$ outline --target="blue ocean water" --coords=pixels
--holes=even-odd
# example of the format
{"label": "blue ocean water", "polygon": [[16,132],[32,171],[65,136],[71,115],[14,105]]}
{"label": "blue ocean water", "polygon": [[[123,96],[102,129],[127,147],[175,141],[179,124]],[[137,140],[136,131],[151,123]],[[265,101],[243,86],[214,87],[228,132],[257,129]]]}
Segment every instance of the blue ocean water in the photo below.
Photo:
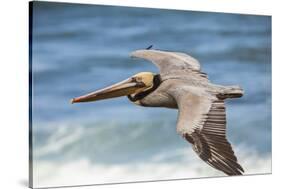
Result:
{"label": "blue ocean water", "polygon": [[[156,49],[185,52],[199,60],[203,71],[207,73],[212,82],[224,85],[240,84],[246,93],[241,99],[227,100],[227,135],[241,164],[244,165],[246,173],[263,173],[271,171],[271,16],[261,16],[187,11],[105,6],[40,2],[33,2],[32,52],[33,88],[32,94],[34,174],[36,185],[41,186],[97,183],[108,182],[133,181],[137,178],[147,180],[222,175],[203,163],[192,151],[189,144],[176,134],[176,126],[177,111],[163,108],[147,108],[134,106],[126,97],[93,103],[71,105],[70,99],[109,85],[142,71],[158,72],[157,68],[149,62],[130,58],[129,53],[137,49],[143,49],[151,45]],[[81,172],[87,180],[71,180],[67,171],[69,167]],[[114,174],[106,175],[112,167],[116,168],[120,178]],[[170,175],[165,173],[169,170],[178,170],[178,175]],[[53,178],[54,171],[66,179]],[[96,174],[89,170],[91,166],[100,171]],[[159,174],[153,174],[150,170],[158,170]],[[137,175],[128,180],[128,175]],[[75,162],[82,163],[75,167]],[[144,165],[150,165],[146,170]],[[184,162],[186,167],[182,168]]]}

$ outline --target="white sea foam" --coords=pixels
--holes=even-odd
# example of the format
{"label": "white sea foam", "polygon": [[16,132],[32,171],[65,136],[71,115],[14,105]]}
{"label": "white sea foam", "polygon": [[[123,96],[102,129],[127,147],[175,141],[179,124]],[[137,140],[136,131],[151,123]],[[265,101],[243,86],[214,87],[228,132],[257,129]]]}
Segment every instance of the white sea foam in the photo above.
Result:
{"label": "white sea foam", "polygon": [[[178,162],[159,162],[162,158],[160,154],[147,163],[129,164],[96,164],[91,162],[87,159],[83,158],[73,161],[63,162],[65,163],[46,160],[38,160],[34,161],[34,187],[60,186],[71,185],[83,185],[94,184],[111,183],[158,180],[178,179],[189,178],[207,177],[218,176],[224,176],[224,174],[216,170],[204,163],[189,149],[184,149],[175,153],[184,153],[185,157],[187,157],[188,161]],[[247,148],[238,147],[236,150],[239,155],[239,161],[243,166],[245,170],[245,174],[258,174],[271,173],[271,156],[270,154],[262,156],[252,151],[245,150]]]}
{"label": "white sea foam", "polygon": [[82,133],[83,135],[82,129],[78,128],[75,129],[75,132],[71,132],[71,134],[69,130],[67,127],[58,127],[58,129],[56,133],[49,138],[46,146],[43,146],[39,148],[36,148],[34,152],[35,152],[35,156],[42,156],[57,152],[61,151],[62,148],[69,144],[73,143],[80,138],[81,138]]}

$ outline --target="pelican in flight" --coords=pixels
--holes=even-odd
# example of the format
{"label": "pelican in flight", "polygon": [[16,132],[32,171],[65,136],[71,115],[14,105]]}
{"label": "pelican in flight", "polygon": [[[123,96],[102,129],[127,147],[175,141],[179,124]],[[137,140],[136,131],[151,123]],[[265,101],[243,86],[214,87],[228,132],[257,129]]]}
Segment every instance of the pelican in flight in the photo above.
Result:
{"label": "pelican in flight", "polygon": [[243,94],[243,90],[238,86],[223,86],[214,84],[210,82],[205,73],[201,72],[200,67],[200,63],[194,58],[184,53],[178,52],[172,52],[148,49],[138,50],[131,53],[131,57],[140,58],[150,61],[158,67],[160,73],[156,74],[149,72],[141,72],[121,82],[97,91],[72,99],[71,103],[89,102],[111,98],[125,96],[131,101],[137,105],[148,107],[162,107],[178,109],[178,116],[176,129],[178,134],[180,135],[191,144],[193,149],[201,159],[214,168],[219,170],[228,175],[241,175],[244,171],[241,165],[239,164],[230,144],[226,138],[226,116],[224,100],[228,98],[240,98]]}

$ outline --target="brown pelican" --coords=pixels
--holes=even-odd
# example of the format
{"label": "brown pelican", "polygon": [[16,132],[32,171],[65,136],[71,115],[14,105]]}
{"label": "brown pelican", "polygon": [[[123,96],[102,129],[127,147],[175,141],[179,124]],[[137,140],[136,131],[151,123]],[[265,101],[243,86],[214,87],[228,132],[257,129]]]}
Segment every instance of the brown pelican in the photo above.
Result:
{"label": "brown pelican", "polygon": [[244,170],[238,162],[230,144],[226,138],[226,117],[224,100],[228,98],[237,98],[243,96],[243,90],[238,86],[224,86],[213,84],[209,81],[206,74],[200,71],[200,65],[198,61],[185,53],[154,50],[135,50],[130,56],[149,60],[159,68],[161,74],[156,74],[149,72],[141,72],[123,81],[106,88],[72,99],[72,103],[95,101],[105,99],[123,96],[128,96],[129,100],[136,104],[141,106],[174,108],[179,110],[176,130],[182,137],[192,144],[193,149],[201,159],[214,168],[219,170],[228,175],[241,175]]}

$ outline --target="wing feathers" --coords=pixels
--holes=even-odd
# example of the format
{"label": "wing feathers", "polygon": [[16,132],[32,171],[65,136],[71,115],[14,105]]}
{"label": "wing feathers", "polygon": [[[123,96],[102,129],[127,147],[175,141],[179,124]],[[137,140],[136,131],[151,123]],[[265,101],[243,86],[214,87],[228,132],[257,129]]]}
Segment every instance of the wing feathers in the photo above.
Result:
{"label": "wing feathers", "polygon": [[190,70],[189,74],[198,75],[203,78],[207,79],[207,74],[200,71],[200,63],[194,58],[184,53],[174,52],[155,50],[150,50],[152,49],[148,50],[137,50],[131,53],[131,57],[142,58],[150,61],[158,67],[160,71],[160,74],[163,75],[170,73],[174,73],[178,71],[189,70]]}
{"label": "wing feathers", "polygon": [[[241,175],[244,171],[240,164],[239,164],[230,144],[226,138],[226,121],[224,101],[220,100],[210,100],[202,99],[205,97],[188,94],[188,98],[180,97],[182,98],[177,100],[179,107],[180,114],[177,128],[178,128],[180,133],[184,136],[186,140],[193,144],[193,150],[197,153],[200,158],[213,167],[223,172],[228,175]],[[188,109],[187,105],[192,106],[192,110],[186,110]],[[187,118],[192,119],[187,121],[181,120]],[[198,114],[201,114],[201,116],[193,116]]]}

